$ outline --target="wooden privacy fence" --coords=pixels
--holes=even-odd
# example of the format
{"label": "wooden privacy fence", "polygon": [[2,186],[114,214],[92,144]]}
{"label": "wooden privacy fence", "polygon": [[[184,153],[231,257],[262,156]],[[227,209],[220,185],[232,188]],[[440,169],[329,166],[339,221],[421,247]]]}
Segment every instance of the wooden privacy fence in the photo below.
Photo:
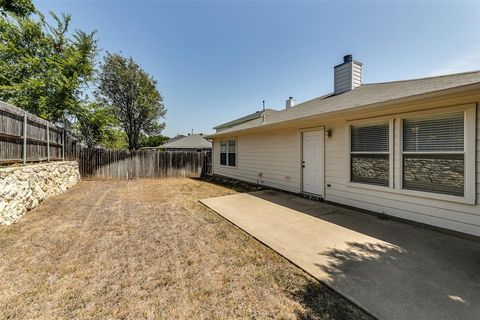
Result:
{"label": "wooden privacy fence", "polygon": [[0,164],[6,164],[61,160],[78,160],[81,177],[97,177],[127,179],[138,178],[187,177],[199,177],[211,174],[211,151],[168,151],[146,150],[132,151],[82,148],[68,131],[21,109],[0,101]]}
{"label": "wooden privacy fence", "polygon": [[70,159],[75,158],[75,153],[79,151],[75,140],[68,135],[63,128],[31,114],[21,109],[0,101],[0,163],[8,163],[44,161]]}
{"label": "wooden privacy fence", "polygon": [[132,151],[82,148],[79,153],[79,166],[82,177],[91,178],[95,177],[100,178],[115,178],[122,179],[145,178],[184,177],[199,177],[211,174],[211,151],[205,151],[200,152],[194,151],[166,151],[146,150]]}

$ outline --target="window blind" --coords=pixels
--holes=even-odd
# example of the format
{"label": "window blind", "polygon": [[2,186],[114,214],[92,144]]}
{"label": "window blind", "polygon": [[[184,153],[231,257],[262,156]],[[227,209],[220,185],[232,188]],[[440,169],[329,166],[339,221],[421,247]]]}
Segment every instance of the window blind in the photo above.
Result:
{"label": "window blind", "polygon": [[464,112],[446,114],[420,118],[403,119],[403,188],[407,189],[459,196],[464,196],[465,178],[464,133]]}
{"label": "window blind", "polygon": [[463,112],[420,119],[405,119],[403,126],[403,152],[424,152],[447,151],[464,151],[464,116]]}
{"label": "window blind", "polygon": [[376,185],[385,186],[389,186],[389,122],[385,123],[369,125],[351,126],[351,133],[350,178],[352,182],[362,183]]}
{"label": "window blind", "polygon": [[351,152],[389,152],[389,127],[388,122],[384,124],[373,125],[367,126],[351,126]]}

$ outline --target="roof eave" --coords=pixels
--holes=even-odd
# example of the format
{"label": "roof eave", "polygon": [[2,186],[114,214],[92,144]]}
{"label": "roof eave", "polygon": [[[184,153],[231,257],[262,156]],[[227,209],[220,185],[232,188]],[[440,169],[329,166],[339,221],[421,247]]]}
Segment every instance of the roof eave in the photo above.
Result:
{"label": "roof eave", "polygon": [[346,109],[328,112],[320,114],[283,121],[270,124],[266,123],[262,125],[248,128],[224,132],[220,132],[205,136],[205,138],[212,139],[224,136],[229,136],[253,132],[266,128],[272,129],[277,126],[281,126],[286,124],[304,120],[319,118],[323,118],[327,116],[331,116],[354,110],[368,109],[372,108],[383,107],[394,104],[415,100],[433,98],[439,96],[462,92],[471,90],[480,89],[480,82],[475,83],[441,90],[439,90],[395,99],[369,104],[361,105]]}

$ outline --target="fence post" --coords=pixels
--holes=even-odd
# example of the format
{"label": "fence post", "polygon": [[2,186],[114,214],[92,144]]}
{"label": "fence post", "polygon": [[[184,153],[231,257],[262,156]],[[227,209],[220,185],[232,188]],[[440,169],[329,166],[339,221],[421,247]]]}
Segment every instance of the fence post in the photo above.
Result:
{"label": "fence post", "polygon": [[62,128],[62,161],[66,160],[65,159],[65,130],[66,129]]}
{"label": "fence post", "polygon": [[26,111],[25,110],[24,116],[23,135],[23,163],[25,166],[27,159],[27,131],[28,119],[28,115]]}
{"label": "fence post", "polygon": [[50,160],[50,138],[49,129],[49,125],[48,122],[46,126],[47,142],[47,162],[51,161]]}

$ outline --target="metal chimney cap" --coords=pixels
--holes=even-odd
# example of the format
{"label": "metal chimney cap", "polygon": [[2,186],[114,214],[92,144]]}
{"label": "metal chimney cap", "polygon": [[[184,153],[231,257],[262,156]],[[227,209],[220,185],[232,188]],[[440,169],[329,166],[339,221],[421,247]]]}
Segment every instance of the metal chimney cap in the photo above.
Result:
{"label": "metal chimney cap", "polygon": [[347,54],[349,55],[346,55],[343,57],[344,61],[344,63],[349,62],[351,62],[353,60],[353,56],[351,54]]}

